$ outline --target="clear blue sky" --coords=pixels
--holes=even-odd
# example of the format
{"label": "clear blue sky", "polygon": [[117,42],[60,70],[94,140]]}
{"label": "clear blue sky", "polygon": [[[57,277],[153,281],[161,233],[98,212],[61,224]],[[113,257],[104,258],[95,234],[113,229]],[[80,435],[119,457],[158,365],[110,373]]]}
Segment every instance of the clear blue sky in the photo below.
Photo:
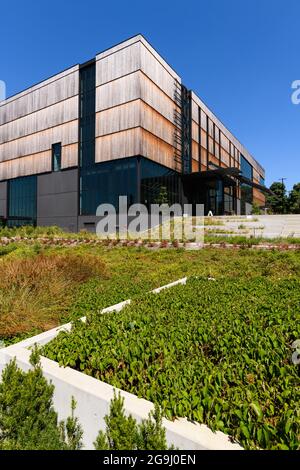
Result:
{"label": "clear blue sky", "polygon": [[286,176],[288,188],[300,180],[300,105],[296,106],[291,103],[291,85],[294,80],[300,80],[300,0],[159,0],[116,0],[112,1],[90,0],[27,0],[19,1],[1,2],[1,36],[0,79],[7,83],[7,94],[11,95],[71,65],[88,60],[97,53],[137,33],[142,33],[182,77],[184,83],[195,91],[261,163],[266,168],[267,184]]}

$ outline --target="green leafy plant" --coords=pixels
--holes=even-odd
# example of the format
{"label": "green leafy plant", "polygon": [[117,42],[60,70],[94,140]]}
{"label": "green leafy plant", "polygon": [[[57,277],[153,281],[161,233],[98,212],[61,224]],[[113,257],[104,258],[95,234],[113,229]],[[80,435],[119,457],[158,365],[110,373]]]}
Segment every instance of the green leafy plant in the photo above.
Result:
{"label": "green leafy plant", "polygon": [[31,356],[32,369],[25,373],[17,366],[15,360],[11,361],[3,371],[0,387],[0,449],[4,450],[76,450],[81,448],[82,431],[78,421],[74,416],[75,402],[72,400],[72,416],[67,419],[66,423],[59,423],[52,401],[54,386],[48,383],[43,375],[37,349],[34,349]]}
{"label": "green leafy plant", "polygon": [[[118,314],[100,315],[89,315],[86,324],[77,321],[71,333],[63,332],[45,347],[44,354],[63,365],[72,367],[121,389],[137,395],[160,405],[166,418],[185,417],[196,422],[207,424],[211,429],[225,432],[248,449],[297,449],[299,445],[300,419],[299,404],[300,398],[298,369],[292,362],[291,344],[300,336],[299,329],[300,279],[292,276],[286,279],[267,278],[274,270],[274,266],[264,268],[264,277],[250,277],[216,278],[215,283],[203,278],[190,279],[186,286],[179,286],[162,291],[159,295],[151,294],[138,298]],[[284,254],[278,254],[277,259],[285,259]],[[264,254],[264,260],[270,255]]]}
{"label": "green leafy plant", "polygon": [[166,432],[162,425],[162,415],[159,406],[155,405],[155,410],[151,412],[147,420],[143,420],[141,424],[137,424],[135,419],[131,415],[127,417],[124,410],[124,400],[119,393],[118,395],[115,394],[110,406],[110,411],[109,415],[105,416],[106,432],[100,431],[94,445],[96,450],[164,450],[168,449],[166,439]]}

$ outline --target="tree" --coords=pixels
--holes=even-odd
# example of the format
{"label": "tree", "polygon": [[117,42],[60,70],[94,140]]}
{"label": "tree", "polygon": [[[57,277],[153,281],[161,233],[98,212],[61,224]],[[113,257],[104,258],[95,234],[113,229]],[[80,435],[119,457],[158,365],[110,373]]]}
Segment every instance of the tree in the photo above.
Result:
{"label": "tree", "polygon": [[[109,415],[105,416],[106,429],[105,432],[101,430],[94,444],[96,450],[168,450],[166,436],[166,431],[162,424],[162,413],[160,407],[156,404],[154,410],[149,414],[148,419],[144,420],[138,425],[136,421],[131,415],[126,417],[124,407],[124,398],[119,394],[114,393],[114,397],[111,402]],[[169,450],[174,450],[173,446]]]}
{"label": "tree", "polygon": [[275,214],[283,214],[287,212],[288,208],[288,199],[287,197],[285,184],[279,182],[275,182],[270,186],[270,190],[275,194],[273,195],[268,195],[266,199],[266,203],[268,208]]}
{"label": "tree", "polygon": [[300,183],[298,183],[294,185],[289,197],[289,208],[290,212],[297,214],[299,214],[300,212]]}
{"label": "tree", "polygon": [[164,204],[168,204],[169,200],[168,199],[168,195],[167,188],[165,186],[161,186],[160,189],[160,191],[155,201],[155,203],[160,205]]}
{"label": "tree", "polygon": [[0,386],[0,450],[76,450],[81,448],[82,429],[74,415],[75,403],[72,399],[72,415],[64,422],[59,423],[57,414],[53,406],[53,396],[54,386],[48,383],[43,375],[38,353],[36,349],[32,352],[31,359],[32,369],[27,372],[22,371],[17,365],[15,360],[11,361],[3,371]]}

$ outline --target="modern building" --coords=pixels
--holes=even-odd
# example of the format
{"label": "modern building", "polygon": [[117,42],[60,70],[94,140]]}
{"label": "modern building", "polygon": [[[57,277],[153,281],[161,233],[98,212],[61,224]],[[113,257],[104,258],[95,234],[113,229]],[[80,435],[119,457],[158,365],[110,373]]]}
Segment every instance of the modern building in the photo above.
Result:
{"label": "modern building", "polygon": [[141,202],[147,205],[158,201],[162,192],[170,204],[175,202],[204,203],[206,212],[211,211],[215,214],[244,214],[250,212],[253,202],[264,207],[264,170],[261,166],[200,99],[197,95],[183,85],[180,77],[171,67],[140,34],[98,54],[93,60],[70,68],[1,102],[0,107],[0,216],[9,226],[30,223],[47,226],[54,224],[73,231],[85,228],[92,230],[95,224],[97,207],[102,203],[118,204],[118,195],[127,195],[129,203]]}

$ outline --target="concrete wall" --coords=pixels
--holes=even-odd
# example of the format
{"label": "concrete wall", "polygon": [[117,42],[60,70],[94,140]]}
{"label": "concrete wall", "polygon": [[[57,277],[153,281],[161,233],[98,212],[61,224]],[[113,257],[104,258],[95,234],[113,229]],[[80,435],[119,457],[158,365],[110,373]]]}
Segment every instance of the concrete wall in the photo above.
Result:
{"label": "concrete wall", "polygon": [[37,224],[40,226],[49,226],[56,225],[69,231],[77,231],[78,203],[78,169],[72,169],[38,176],[37,191]]}
{"label": "concrete wall", "polygon": [[1,182],[0,185],[0,217],[6,217],[7,215],[7,182]]}

